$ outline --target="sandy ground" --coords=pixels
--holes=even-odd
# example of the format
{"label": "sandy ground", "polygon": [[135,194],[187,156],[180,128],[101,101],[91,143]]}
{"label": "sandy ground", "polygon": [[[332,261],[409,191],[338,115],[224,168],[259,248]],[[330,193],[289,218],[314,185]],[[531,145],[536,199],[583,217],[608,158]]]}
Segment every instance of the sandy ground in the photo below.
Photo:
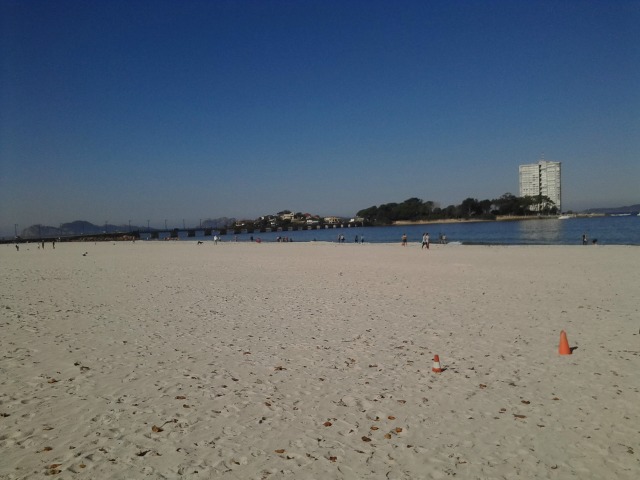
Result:
{"label": "sandy ground", "polygon": [[[477,479],[635,479],[640,477],[640,248],[619,246],[499,247],[436,245],[424,252],[418,246],[303,243],[278,244],[162,242],[49,245],[0,246],[0,478],[123,479],[151,478],[228,479]],[[558,356],[560,330],[565,329],[574,354]],[[439,354],[444,372],[432,373],[433,355]]]}

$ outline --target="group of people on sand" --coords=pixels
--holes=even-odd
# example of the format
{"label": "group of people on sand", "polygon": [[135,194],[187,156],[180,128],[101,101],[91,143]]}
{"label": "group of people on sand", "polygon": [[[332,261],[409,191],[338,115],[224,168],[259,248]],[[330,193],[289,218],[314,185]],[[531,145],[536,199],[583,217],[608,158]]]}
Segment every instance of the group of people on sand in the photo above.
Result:
{"label": "group of people on sand", "polygon": [[422,244],[421,249],[429,249],[430,241],[430,237],[428,232],[425,232],[422,237]]}
{"label": "group of people on sand", "polygon": [[[45,249],[45,241],[40,241],[42,242],[38,242],[38,249]],[[54,248],[55,250],[56,241],[54,238],[51,242],[53,250]],[[19,251],[19,245],[17,242],[15,245],[16,251]]]}
{"label": "group of people on sand", "polygon": [[[422,237],[421,249],[429,249],[430,245],[430,236],[428,232],[425,232]],[[407,243],[407,236],[405,232],[401,238],[401,245],[406,247]],[[446,237],[444,234],[440,234],[439,239],[440,244],[446,244]]]}
{"label": "group of people on sand", "polygon": [[[587,245],[588,243],[588,237],[586,233],[583,233],[582,238],[582,245]],[[596,245],[598,241],[597,239],[593,239],[592,242],[593,245]]]}
{"label": "group of people on sand", "polygon": [[[364,242],[364,235],[359,236],[355,235],[354,243],[358,244],[359,243],[363,244]],[[339,234],[337,238],[337,242],[340,243],[346,243],[346,239],[344,234]],[[316,241],[315,237],[313,241]]]}

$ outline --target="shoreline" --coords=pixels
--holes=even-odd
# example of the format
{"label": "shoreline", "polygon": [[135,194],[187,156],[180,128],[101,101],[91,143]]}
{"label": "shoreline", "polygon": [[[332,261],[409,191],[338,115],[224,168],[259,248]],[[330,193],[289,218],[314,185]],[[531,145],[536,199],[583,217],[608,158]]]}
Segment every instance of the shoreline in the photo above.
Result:
{"label": "shoreline", "polygon": [[[45,243],[58,242],[62,243],[73,242],[125,242],[134,240],[139,241],[146,241],[146,239],[139,238],[138,235],[147,235],[153,232],[116,232],[118,233],[77,235],[62,237],[20,238],[0,239],[0,245],[13,244]],[[558,220],[557,216],[538,217],[534,216],[502,216],[493,220],[481,219],[454,219],[411,221],[398,221],[388,225],[349,227],[343,227],[334,230],[341,231],[351,228],[377,228],[411,226],[438,224],[447,224],[451,225],[460,224],[488,223],[539,220]],[[314,232],[317,230],[302,229],[300,230],[288,230],[252,233],[257,236],[261,234],[294,234],[298,232]],[[586,214],[582,215],[575,215],[571,218],[603,218],[608,216],[603,214]],[[207,236],[195,236],[191,238],[183,237],[169,238],[173,240],[198,240],[212,238]],[[228,238],[241,233],[225,233],[221,238]],[[325,232],[330,229],[319,229],[318,232]],[[494,243],[498,245],[503,243]]]}
{"label": "shoreline", "polygon": [[[410,221],[397,221],[389,226],[404,226],[419,225],[457,223],[469,223],[492,222],[541,220],[548,220],[559,219],[558,215],[553,216],[498,216],[494,219],[454,219],[432,220]],[[586,218],[605,217],[605,214],[574,214],[571,218]]]}

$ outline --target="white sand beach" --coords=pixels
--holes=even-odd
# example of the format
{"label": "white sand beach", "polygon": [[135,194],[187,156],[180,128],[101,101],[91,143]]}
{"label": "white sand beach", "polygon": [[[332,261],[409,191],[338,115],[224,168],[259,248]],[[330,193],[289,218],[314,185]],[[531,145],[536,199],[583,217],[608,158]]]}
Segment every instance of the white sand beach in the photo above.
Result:
{"label": "white sand beach", "polygon": [[[434,245],[426,252],[418,246],[311,243],[248,243],[142,242],[61,243],[38,250],[37,245],[0,245],[0,479],[29,479],[50,476],[62,479],[443,479],[637,479],[640,475],[640,248],[628,246],[534,246],[502,247]],[[558,355],[559,334],[565,329],[574,354]],[[433,355],[438,353],[444,372],[432,373]]]}

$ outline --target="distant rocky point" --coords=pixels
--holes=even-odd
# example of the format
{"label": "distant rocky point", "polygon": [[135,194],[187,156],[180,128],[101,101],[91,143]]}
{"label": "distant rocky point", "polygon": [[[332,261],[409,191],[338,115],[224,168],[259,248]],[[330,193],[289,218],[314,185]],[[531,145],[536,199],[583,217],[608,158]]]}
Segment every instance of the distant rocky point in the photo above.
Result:
{"label": "distant rocky point", "polygon": [[584,213],[595,214],[612,214],[631,213],[635,213],[640,212],[640,204],[635,204],[633,205],[620,207],[610,208],[595,208],[589,209],[584,211]]}

